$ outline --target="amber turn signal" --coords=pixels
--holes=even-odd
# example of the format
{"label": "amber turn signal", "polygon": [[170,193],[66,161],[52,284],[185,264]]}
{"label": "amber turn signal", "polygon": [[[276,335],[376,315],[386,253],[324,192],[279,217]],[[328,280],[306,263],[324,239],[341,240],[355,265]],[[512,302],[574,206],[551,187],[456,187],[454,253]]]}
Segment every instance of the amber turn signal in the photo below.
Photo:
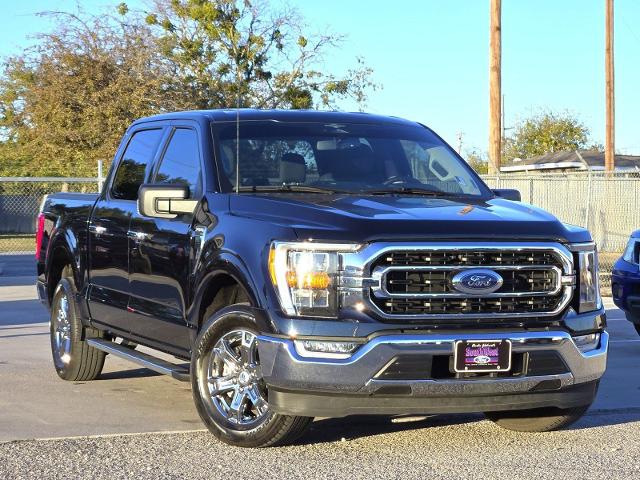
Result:
{"label": "amber turn signal", "polygon": [[290,288],[298,288],[318,290],[326,289],[330,286],[331,282],[329,275],[325,272],[311,272],[305,273],[299,281],[298,277],[295,271],[288,271],[286,275],[287,283]]}

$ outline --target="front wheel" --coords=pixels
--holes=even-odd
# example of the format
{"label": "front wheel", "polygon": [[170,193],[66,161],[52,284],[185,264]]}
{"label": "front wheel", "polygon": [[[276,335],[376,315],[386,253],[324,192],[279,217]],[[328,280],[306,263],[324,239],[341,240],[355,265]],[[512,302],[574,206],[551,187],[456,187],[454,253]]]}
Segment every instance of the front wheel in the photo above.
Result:
{"label": "front wheel", "polygon": [[265,447],[291,443],[304,433],[313,418],[282,415],[273,412],[268,405],[268,392],[260,372],[260,364],[257,345],[257,327],[252,317],[241,305],[236,309],[231,307],[211,317],[203,327],[196,341],[191,364],[193,396],[198,413],[209,430],[220,440],[231,445],[246,447]]}
{"label": "front wheel", "polygon": [[510,430],[524,432],[546,432],[560,429],[569,426],[583,416],[591,405],[577,407],[564,409],[554,407],[526,410],[490,412],[485,412],[486,417],[501,427]]}

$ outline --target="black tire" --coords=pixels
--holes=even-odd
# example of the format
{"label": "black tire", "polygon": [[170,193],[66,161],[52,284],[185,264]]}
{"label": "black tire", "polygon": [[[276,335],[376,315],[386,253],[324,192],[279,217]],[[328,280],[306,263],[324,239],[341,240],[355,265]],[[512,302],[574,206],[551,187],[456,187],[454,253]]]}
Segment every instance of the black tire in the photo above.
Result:
{"label": "black tire", "polygon": [[485,412],[485,416],[499,426],[508,430],[524,432],[546,432],[561,429],[572,424],[584,415],[591,405],[585,405],[585,406],[563,409],[553,407],[527,410],[506,411],[496,412]]}
{"label": "black tire", "polygon": [[[100,337],[100,332],[94,329],[83,326],[77,308],[75,300],[76,289],[71,268],[66,266],[56,287],[52,302],[50,325],[50,335],[52,354],[54,366],[59,377],[68,381],[84,381],[93,380],[99,376],[104,365],[105,353],[88,345],[84,339],[88,337]],[[64,314],[65,320],[60,320]]]}
{"label": "black tire", "polygon": [[222,338],[239,331],[246,332],[255,335],[259,332],[255,319],[245,305],[233,305],[219,311],[206,320],[196,340],[193,350],[191,365],[192,392],[197,410],[203,422],[212,434],[222,442],[235,446],[256,448],[275,446],[292,443],[303,434],[313,419],[308,417],[280,415],[268,409],[268,393],[265,388],[266,411],[255,418],[250,425],[242,425],[224,416],[217,406],[210,390],[209,374],[214,348]]}
{"label": "black tire", "polygon": [[634,326],[639,335],[640,335],[640,323],[634,323]]}

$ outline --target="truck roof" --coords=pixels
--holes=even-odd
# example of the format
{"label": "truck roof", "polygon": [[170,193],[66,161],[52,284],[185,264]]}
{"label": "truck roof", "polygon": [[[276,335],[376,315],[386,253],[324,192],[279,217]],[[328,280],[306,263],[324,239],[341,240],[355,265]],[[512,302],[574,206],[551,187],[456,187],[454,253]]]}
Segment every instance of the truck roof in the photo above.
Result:
{"label": "truck roof", "polygon": [[[417,126],[417,123],[396,117],[377,115],[359,112],[350,112],[307,110],[253,109],[239,109],[240,121],[255,120],[265,120],[297,122],[338,122],[388,124],[394,125]],[[212,110],[194,110],[165,113],[141,118],[135,121],[133,125],[152,121],[189,119],[194,120],[201,120],[206,119],[217,122],[236,121],[238,111],[234,109],[214,109]]]}

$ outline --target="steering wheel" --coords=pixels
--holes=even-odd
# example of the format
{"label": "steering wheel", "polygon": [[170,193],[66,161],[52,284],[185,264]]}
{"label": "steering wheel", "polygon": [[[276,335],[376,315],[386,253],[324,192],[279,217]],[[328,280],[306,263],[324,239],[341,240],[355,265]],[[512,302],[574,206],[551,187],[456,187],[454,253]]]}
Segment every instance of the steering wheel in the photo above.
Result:
{"label": "steering wheel", "polygon": [[400,175],[393,175],[385,180],[385,181],[381,183],[385,186],[390,186],[396,184],[403,184],[407,183],[407,177],[404,177]]}

